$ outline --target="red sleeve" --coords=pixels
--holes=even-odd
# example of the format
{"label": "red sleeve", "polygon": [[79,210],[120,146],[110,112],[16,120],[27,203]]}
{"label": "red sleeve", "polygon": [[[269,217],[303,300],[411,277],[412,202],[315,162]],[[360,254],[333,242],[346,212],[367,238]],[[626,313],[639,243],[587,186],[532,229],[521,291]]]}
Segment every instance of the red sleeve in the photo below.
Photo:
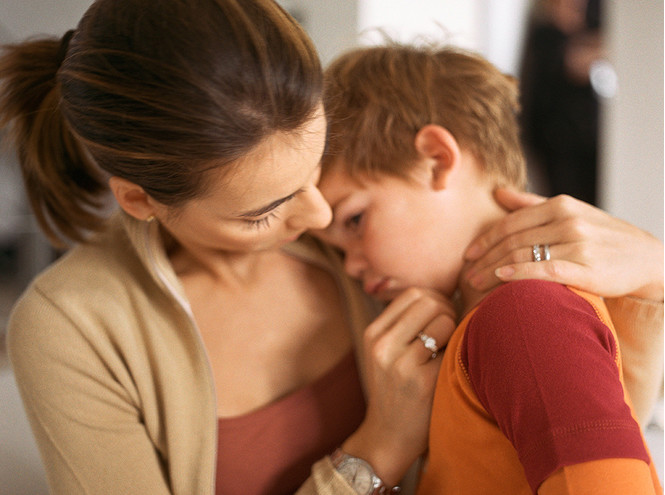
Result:
{"label": "red sleeve", "polygon": [[610,329],[598,318],[591,304],[562,285],[544,281],[527,280],[504,284],[487,297],[470,320],[462,345],[462,360],[478,398],[516,449],[530,485],[534,491],[550,475],[562,467],[606,458],[631,458],[649,461],[638,424],[634,420],[625,401],[616,360],[616,344]]}

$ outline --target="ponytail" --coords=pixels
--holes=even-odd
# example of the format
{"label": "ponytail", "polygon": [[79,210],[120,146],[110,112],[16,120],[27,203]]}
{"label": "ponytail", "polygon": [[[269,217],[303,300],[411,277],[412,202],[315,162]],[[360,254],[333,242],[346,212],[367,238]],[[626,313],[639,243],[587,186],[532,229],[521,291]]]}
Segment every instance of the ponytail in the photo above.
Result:
{"label": "ponytail", "polygon": [[60,103],[60,87],[56,77],[72,35],[70,30],[61,41],[53,39],[30,40],[20,44],[4,46],[0,58],[0,127],[9,130],[6,136],[17,153],[30,205],[40,226],[51,243],[57,247],[65,247],[70,241],[79,242],[84,240],[86,233],[99,229],[105,184],[102,172],[77,141],[63,115]]}

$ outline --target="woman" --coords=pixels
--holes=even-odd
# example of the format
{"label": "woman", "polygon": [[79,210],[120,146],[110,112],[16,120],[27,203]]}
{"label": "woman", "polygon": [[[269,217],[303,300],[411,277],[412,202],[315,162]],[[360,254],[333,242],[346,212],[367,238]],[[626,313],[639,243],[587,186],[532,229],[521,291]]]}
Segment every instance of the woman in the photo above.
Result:
{"label": "woman", "polygon": [[[316,186],[326,127],[321,109],[321,70],[314,48],[302,29],[273,1],[200,0],[190,1],[99,0],[92,5],[75,30],[59,40],[35,40],[6,49],[1,59],[3,124],[10,126],[35,214],[52,241],[78,244],[34,281],[14,308],[9,327],[8,342],[11,362],[46,468],[51,491],[59,493],[355,493],[327,456],[347,439],[373,448],[380,463],[403,473],[425,448],[431,391],[438,364],[415,336],[422,330],[445,336],[450,304],[429,292],[416,290],[403,311],[394,310],[372,323],[374,329],[397,328],[406,367],[387,366],[369,382],[362,379],[363,361],[375,358],[373,348],[363,348],[362,333],[377,314],[377,306],[344,276],[337,253],[301,233],[326,226],[331,215]],[[568,214],[555,204],[547,202],[536,210],[549,212],[549,222],[539,220],[521,236],[531,244],[546,234],[550,243],[574,243],[560,258],[585,264],[584,247],[593,241],[583,233],[558,229],[555,223]],[[643,317],[646,300],[621,310],[626,321],[658,327]],[[121,209],[108,220],[97,210],[109,188]],[[581,216],[608,233],[618,232],[615,220],[582,211]],[[486,254],[487,270],[499,259],[523,252],[499,247]],[[635,288],[609,278],[602,283],[622,295]],[[640,288],[652,282],[652,269],[636,275]],[[629,244],[651,245],[634,232]],[[603,261],[592,259],[594,273],[602,273]],[[411,320],[409,307],[426,318]]]}

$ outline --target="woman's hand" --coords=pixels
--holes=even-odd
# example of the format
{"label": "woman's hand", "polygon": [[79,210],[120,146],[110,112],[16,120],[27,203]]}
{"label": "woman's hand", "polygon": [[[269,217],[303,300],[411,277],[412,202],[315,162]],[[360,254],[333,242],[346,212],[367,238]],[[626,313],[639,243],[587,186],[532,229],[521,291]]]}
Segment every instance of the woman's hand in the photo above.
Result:
{"label": "woman's hand", "polygon": [[[498,189],[495,195],[500,204],[512,212],[473,242],[468,248],[466,258],[474,262],[466,275],[468,283],[477,290],[486,290],[504,281],[534,278],[563,283],[607,297],[615,297],[627,295],[658,301],[663,301],[663,243],[652,235],[593,206],[565,195],[547,199],[530,193],[520,193],[506,189]],[[533,262],[532,249],[533,244],[549,244],[551,256],[549,261]]]}
{"label": "woman's hand", "polygon": [[364,335],[364,362],[367,380],[368,396],[367,414],[359,429],[341,446],[345,452],[364,459],[370,463],[379,477],[388,485],[396,485],[414,461],[426,451],[431,409],[434,389],[442,356],[427,349],[418,335],[422,333],[435,339],[439,350],[446,344],[455,328],[455,316],[452,304],[439,294],[433,291],[413,288],[406,290],[393,300],[379,317],[368,326]]}

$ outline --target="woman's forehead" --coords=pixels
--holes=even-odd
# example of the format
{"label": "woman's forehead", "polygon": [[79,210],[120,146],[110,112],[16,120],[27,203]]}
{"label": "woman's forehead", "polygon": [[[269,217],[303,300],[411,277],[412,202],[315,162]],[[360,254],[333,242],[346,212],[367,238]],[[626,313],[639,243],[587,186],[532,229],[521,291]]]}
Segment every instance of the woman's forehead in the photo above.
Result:
{"label": "woman's forehead", "polygon": [[243,212],[260,208],[295,193],[307,183],[318,168],[325,141],[325,119],[312,120],[297,132],[273,134],[264,140],[249,153],[234,163],[216,170],[211,171],[209,193],[206,198],[222,205],[231,213]]}

